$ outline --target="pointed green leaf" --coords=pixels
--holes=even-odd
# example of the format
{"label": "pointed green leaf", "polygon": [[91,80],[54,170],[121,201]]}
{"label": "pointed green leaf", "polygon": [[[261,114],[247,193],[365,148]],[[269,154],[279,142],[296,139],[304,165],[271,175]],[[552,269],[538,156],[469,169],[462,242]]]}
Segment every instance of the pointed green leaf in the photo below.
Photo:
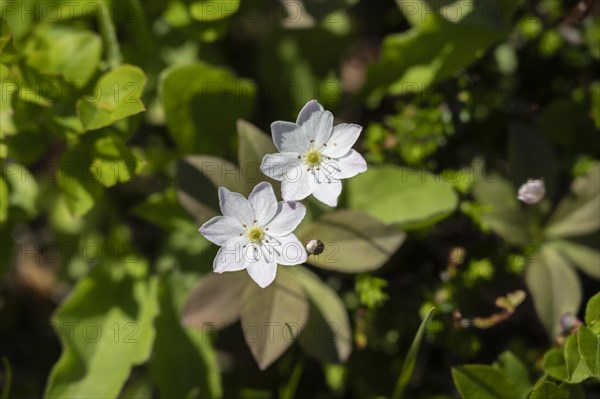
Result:
{"label": "pointed green leaf", "polygon": [[518,397],[525,398],[531,387],[531,382],[529,378],[528,371],[526,367],[521,360],[510,351],[506,351],[499,356],[498,361],[494,366],[504,371],[512,382],[514,384]]}
{"label": "pointed green leaf", "polygon": [[577,338],[577,334],[572,334],[566,339],[564,347],[564,355],[566,363],[568,378],[568,383],[579,383],[593,376],[581,357],[578,346]]}
{"label": "pointed green leaf", "polygon": [[384,265],[397,250],[405,239],[405,233],[394,227],[385,225],[365,213],[353,210],[342,210],[323,215],[320,219],[313,222],[301,231],[300,238],[305,241],[313,239],[321,240],[325,245],[324,253],[309,256],[308,262],[316,266],[326,269],[352,273],[374,270]]}
{"label": "pointed green leaf", "polygon": [[594,377],[600,378],[600,335],[597,335],[585,326],[579,326],[577,333],[577,343],[580,356],[587,368]]}
{"label": "pointed green leaf", "polygon": [[458,197],[452,186],[439,177],[427,172],[392,166],[370,167],[368,171],[349,180],[347,188],[349,207],[364,211],[387,224],[395,224],[406,226],[429,223],[440,219],[448,215],[455,210],[458,203]]}
{"label": "pointed green leaf", "polygon": [[134,278],[129,276],[117,277],[111,274],[109,265],[96,266],[89,275],[78,283],[73,293],[59,309],[53,318],[53,324],[63,344],[63,353],[51,372],[44,397],[55,398],[94,397],[117,397],[128,377],[133,366],[141,364],[149,358],[155,336],[154,319],[158,312],[158,306],[156,300],[156,280],[143,277]]}
{"label": "pointed green leaf", "polygon": [[301,266],[296,266],[289,270],[301,286],[310,301],[311,305],[309,322],[299,337],[299,343],[308,354],[326,363],[338,363],[347,361],[352,349],[352,334],[346,308],[337,293],[306,268]]}
{"label": "pointed green leaf", "polygon": [[242,298],[241,321],[245,339],[251,351],[261,370],[265,369],[281,356],[298,336],[306,324],[309,311],[309,304],[302,288],[285,266],[279,266],[277,276],[273,283],[264,289],[252,282],[247,285]]}
{"label": "pointed green leaf", "polygon": [[126,182],[139,173],[144,164],[144,160],[139,153],[131,150],[120,137],[113,135],[106,135],[100,137],[94,141],[92,153],[93,159],[90,171],[103,186],[107,187],[111,187],[118,183],[122,183]]}
{"label": "pointed green leaf", "polygon": [[130,65],[123,65],[103,74],[94,86],[93,93],[89,94],[77,103],[78,114],[83,126],[87,130],[93,130],[108,126],[122,119],[139,113],[146,110],[141,99],[147,79],[145,74],[140,68]]}
{"label": "pointed green leaf", "polygon": [[464,365],[452,369],[452,374],[456,387],[462,398],[467,399],[473,398],[482,399],[514,399],[518,397],[511,381],[505,372],[489,366],[483,365]]}
{"label": "pointed green leaf", "polygon": [[190,65],[178,66],[169,69],[160,76],[160,94],[164,108],[168,127],[170,132],[182,153],[199,153],[223,156],[229,151],[232,135],[234,134],[236,121],[240,118],[247,118],[252,110],[256,92],[256,88],[253,82],[243,79],[239,79],[227,71],[204,63],[198,63]]}
{"label": "pointed green leaf", "polygon": [[571,241],[565,240],[555,240],[548,244],[555,248],[563,255],[584,272],[591,277],[600,280],[600,251],[585,245],[581,245]]}
{"label": "pointed green leaf", "polygon": [[88,155],[83,148],[77,147],[67,151],[63,154],[59,163],[60,178],[56,181],[61,190],[69,210],[73,216],[78,217],[82,216],[92,209],[95,203],[103,193],[103,189],[89,169],[89,160]]}
{"label": "pointed green leaf", "polygon": [[237,12],[240,4],[240,0],[196,0],[190,4],[190,13],[193,18],[199,21],[215,21],[229,17]]}
{"label": "pointed green leaf", "polygon": [[551,382],[547,381],[542,381],[541,383],[535,386],[529,398],[530,399],[569,399],[569,391],[565,387],[559,386]]}
{"label": "pointed green leaf", "polygon": [[542,323],[551,337],[555,337],[561,333],[560,319],[564,313],[577,314],[581,301],[581,286],[577,275],[567,261],[551,246],[543,245],[539,254],[535,254],[530,260],[527,266],[526,275],[527,285],[532,296],[537,314]]}
{"label": "pointed green leaf", "polygon": [[[585,317],[585,321],[586,325],[592,329],[599,327],[600,323],[600,291],[590,299],[586,307]],[[598,331],[595,332],[598,333]]]}
{"label": "pointed green leaf", "polygon": [[564,381],[568,380],[568,374],[564,352],[563,348],[552,348],[545,354],[544,358],[543,367],[546,374],[560,380]]}
{"label": "pointed green leaf", "polygon": [[404,390],[412,378],[422,340],[435,309],[433,307],[422,322],[415,336],[403,363],[402,370],[396,384],[392,397],[394,399],[399,399],[402,397]]}
{"label": "pointed green leaf", "polygon": [[600,197],[600,163],[595,163],[586,174],[578,177],[573,183],[571,189],[571,194],[561,202],[547,224],[545,233],[550,238],[578,236],[594,232],[600,228]]}
{"label": "pointed green leaf", "polygon": [[189,220],[189,216],[180,205],[178,201],[176,192],[172,187],[162,192],[154,193],[149,196],[142,202],[134,207],[130,212],[152,223],[154,223],[166,229],[171,231],[180,226],[180,221],[185,220]]}

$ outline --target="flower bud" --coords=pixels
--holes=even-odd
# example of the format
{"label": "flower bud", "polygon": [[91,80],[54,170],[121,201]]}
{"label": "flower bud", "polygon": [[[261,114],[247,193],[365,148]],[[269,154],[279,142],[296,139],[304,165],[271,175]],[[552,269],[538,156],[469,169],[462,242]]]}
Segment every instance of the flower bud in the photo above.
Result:
{"label": "flower bud", "polygon": [[319,240],[315,239],[313,239],[306,242],[305,247],[308,253],[312,255],[318,255],[324,252],[325,246],[323,242]]}
{"label": "flower bud", "polygon": [[545,194],[545,185],[543,180],[534,180],[530,179],[519,188],[518,194],[517,198],[527,204],[535,204],[539,202],[544,198]]}

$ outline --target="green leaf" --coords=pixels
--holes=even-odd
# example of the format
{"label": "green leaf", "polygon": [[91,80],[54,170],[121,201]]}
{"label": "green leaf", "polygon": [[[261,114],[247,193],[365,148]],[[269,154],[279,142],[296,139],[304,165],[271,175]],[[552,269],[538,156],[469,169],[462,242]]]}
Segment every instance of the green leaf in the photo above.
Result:
{"label": "green leaf", "polygon": [[561,333],[560,319],[564,313],[577,314],[581,301],[581,286],[577,275],[567,261],[551,246],[543,245],[540,253],[533,256],[528,263],[526,274],[527,285],[532,296],[537,314],[550,337],[555,337]]}
{"label": "green leaf", "polygon": [[264,175],[260,169],[263,157],[268,154],[278,153],[271,137],[250,123],[243,120],[238,120],[237,125],[237,129],[239,138],[238,159],[241,175],[248,187],[249,193],[255,185],[262,181],[267,181],[273,185],[275,193],[280,193],[280,182],[275,181]]}
{"label": "green leaf", "polygon": [[580,356],[587,368],[595,378],[600,378],[600,335],[597,335],[584,325],[578,327],[577,336],[577,343]]}
{"label": "green leaf", "polygon": [[354,273],[374,270],[384,265],[397,250],[405,239],[405,233],[394,227],[385,225],[365,213],[353,210],[342,210],[326,214],[303,229],[300,235],[300,240],[307,241],[313,239],[319,239],[326,245],[323,254],[309,256],[308,262],[316,266],[326,269]]}
{"label": "green leaf", "polygon": [[585,318],[585,322],[587,326],[593,329],[599,326],[596,324],[600,324],[600,293],[595,294],[588,302],[586,307]]}
{"label": "green leaf", "polygon": [[161,278],[159,289],[160,314],[156,320],[156,338],[150,368],[152,379],[156,384],[160,397],[169,398],[184,398],[193,391],[202,396],[211,398],[222,397],[220,376],[215,354],[208,336],[209,330],[195,331],[182,326],[180,320],[180,309],[189,287],[185,277],[178,273],[168,273]]}
{"label": "green leaf", "polygon": [[521,360],[510,351],[506,351],[499,356],[498,361],[494,366],[504,371],[515,386],[517,397],[525,398],[531,387],[528,370]]}
{"label": "green leaf", "polygon": [[140,68],[130,65],[123,65],[103,74],[94,86],[93,93],[89,94],[79,101],[77,105],[78,115],[85,130],[93,130],[108,126],[122,119],[139,113],[146,110],[141,99],[147,79],[145,74]]}
{"label": "green leaf", "polygon": [[547,381],[542,381],[541,383],[535,386],[529,398],[530,399],[567,399],[570,397],[569,392],[565,387],[557,385],[551,382]]}
{"label": "green leaf", "polygon": [[349,206],[355,209],[364,211],[388,224],[397,224],[403,227],[435,221],[448,215],[455,210],[458,203],[458,197],[452,186],[439,177],[427,172],[392,166],[370,167],[368,171],[349,180],[347,185]]}
{"label": "green leaf", "polygon": [[84,87],[97,71],[102,53],[102,42],[99,35],[88,31],[82,31],[73,28],[56,25],[40,25],[35,34],[37,42],[35,50],[28,53],[27,64],[43,74],[61,74],[67,82],[73,82],[80,88]]}
{"label": "green leaf", "polygon": [[175,189],[170,188],[162,192],[154,193],[149,196],[142,202],[134,207],[130,212],[148,221],[156,224],[166,229],[171,231],[180,226],[180,221],[189,219],[188,214],[183,210],[178,201]]}
{"label": "green leaf", "polygon": [[561,348],[552,348],[545,354],[543,363],[543,367],[546,374],[550,376],[559,380],[566,381],[568,380],[568,374],[566,362],[564,354],[564,350]]}
{"label": "green leaf", "polygon": [[482,222],[493,231],[509,243],[524,245],[530,243],[533,238],[528,228],[527,222],[528,216],[526,212],[521,209],[517,200],[515,187],[508,181],[496,173],[489,173],[485,171],[485,166],[481,160],[475,160],[473,164],[474,170],[474,182],[472,186],[472,193],[476,200],[484,206],[485,212],[482,218]]}
{"label": "green leaf", "polygon": [[193,18],[200,21],[215,21],[229,17],[237,12],[240,4],[240,0],[200,0],[190,3],[190,13]]}
{"label": "green leaf", "polygon": [[202,223],[219,213],[218,187],[225,187],[232,191],[241,193],[245,195],[249,193],[241,177],[239,169],[233,164],[220,158],[209,156],[187,156],[177,163],[176,183],[177,187],[177,196],[183,208],[194,217],[197,223]]}
{"label": "green leaf", "polygon": [[226,273],[220,274],[212,273],[206,276],[203,276],[190,293],[185,305],[183,312],[183,324],[202,330],[206,330],[211,329],[215,330],[224,328],[234,323],[239,319],[243,303],[241,298],[248,284],[254,284],[249,278],[247,272],[240,272],[238,273]]}
{"label": "green leaf", "polygon": [[452,374],[456,387],[462,398],[467,399],[475,398],[480,399],[514,399],[518,397],[515,389],[507,374],[503,371],[490,366],[482,365],[464,365],[458,367],[452,368]]}
{"label": "green leaf", "polygon": [[156,299],[156,280],[143,277],[134,278],[128,275],[117,277],[109,269],[115,265],[107,264],[95,267],[89,275],[78,283],[70,297],[61,306],[53,318],[53,326],[57,328],[63,345],[63,353],[51,372],[44,397],[59,398],[90,397],[117,397],[129,375],[133,366],[141,364],[149,358],[155,336],[154,319],[158,312],[158,305]]}
{"label": "green leaf", "polygon": [[139,173],[144,164],[144,161],[140,153],[131,150],[120,137],[113,135],[105,135],[95,140],[93,144],[93,150],[92,154],[93,158],[92,164],[89,169],[99,182],[106,187],[111,187],[118,183],[122,183],[126,182]]}
{"label": "green leaf", "polygon": [[59,163],[60,178],[57,179],[58,186],[60,187],[69,210],[73,216],[78,217],[82,216],[92,209],[96,201],[99,199],[103,192],[102,187],[96,180],[95,176],[89,171],[89,161],[88,154],[80,147],[76,147],[64,153]]}
{"label": "green leaf", "polygon": [[4,171],[4,175],[9,186],[9,194],[8,205],[19,208],[26,214],[28,218],[32,218],[37,215],[38,211],[36,203],[39,195],[39,188],[35,176],[30,172],[28,168],[23,165],[11,162],[3,164]]}
{"label": "green leaf", "polygon": [[160,78],[159,88],[169,130],[182,153],[200,153],[212,155],[225,155],[230,147],[230,142],[235,129],[236,121],[241,118],[247,118],[252,110],[256,93],[256,88],[253,82],[243,79],[239,79],[227,71],[204,63],[195,64],[173,67],[164,72]]}
{"label": "green leaf", "polygon": [[568,378],[568,382],[577,384],[591,377],[592,377],[590,371],[580,356],[577,339],[577,334],[572,334],[566,340],[564,348],[564,355],[566,363]]}
{"label": "green leaf", "polygon": [[260,369],[264,370],[282,355],[297,337],[306,324],[309,312],[309,304],[300,284],[296,281],[293,274],[284,266],[278,268],[277,276],[274,282],[264,289],[254,283],[247,284],[242,300],[241,321],[245,339]]}
{"label": "green leaf", "polygon": [[600,251],[591,247],[566,240],[554,240],[547,244],[556,249],[584,272],[591,277],[600,280]]}
{"label": "green leaf", "polygon": [[392,397],[394,399],[400,399],[403,395],[404,390],[412,378],[417,360],[418,353],[420,348],[423,337],[427,329],[432,316],[435,309],[433,307],[422,322],[412,342],[408,352],[404,360],[401,372],[396,384]]}
{"label": "green leaf", "polygon": [[600,163],[596,162],[588,171],[585,175],[579,176],[573,183],[571,189],[571,194],[561,202],[547,224],[545,231],[545,235],[550,238],[578,236],[594,232],[600,228],[600,197]]}
{"label": "green leaf", "polygon": [[289,270],[293,276],[302,287],[308,298],[311,305],[309,321],[299,338],[299,343],[307,353],[323,362],[330,363],[345,362],[350,355],[352,348],[352,334],[346,309],[342,301],[335,291],[322,281],[314,274],[304,267],[296,266]]}
{"label": "green leaf", "polygon": [[[479,2],[472,0],[460,1],[460,15],[454,16],[451,10],[447,16],[438,6],[430,13],[426,11],[429,7],[426,2],[410,4],[417,14],[408,18],[414,25],[413,29],[406,32],[388,35],[384,40],[381,59],[369,68],[364,92],[372,94],[371,100],[378,101],[383,94],[400,95],[410,92],[421,92],[437,82],[452,76],[481,57],[490,46],[504,37],[509,32],[512,15],[518,4],[518,0],[487,2]],[[486,7],[502,18],[486,18]],[[426,18],[417,22],[417,17]]]}

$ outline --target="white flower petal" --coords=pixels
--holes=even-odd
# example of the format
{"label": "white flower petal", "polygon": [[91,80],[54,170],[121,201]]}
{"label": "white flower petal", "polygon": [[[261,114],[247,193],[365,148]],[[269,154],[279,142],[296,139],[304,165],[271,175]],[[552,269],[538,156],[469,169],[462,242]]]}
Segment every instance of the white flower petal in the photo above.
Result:
{"label": "white flower petal", "polygon": [[298,125],[296,123],[284,121],[276,121],[271,124],[271,128],[273,140],[276,147],[280,152],[288,152],[303,153],[307,151],[309,147],[309,140],[304,130]]}
{"label": "white flower petal", "polygon": [[301,203],[292,201],[290,202],[279,202],[277,208],[277,212],[274,217],[266,227],[268,227],[267,234],[275,238],[282,236],[286,236],[296,229],[303,219],[306,213],[306,208]]}
{"label": "white flower petal", "polygon": [[240,222],[232,217],[222,216],[217,216],[204,223],[199,229],[200,233],[208,240],[219,246],[224,245],[227,241],[240,235],[245,230]]}
{"label": "white flower petal", "polygon": [[287,265],[291,266],[304,263],[307,259],[307,251],[297,237],[293,234],[289,234],[285,236],[276,238],[273,240],[277,241],[274,245],[275,255],[277,263],[281,265]]}
{"label": "white flower petal", "polygon": [[362,126],[354,124],[344,124],[346,123],[338,125],[333,128],[333,132],[322,151],[324,155],[334,158],[341,157],[348,153],[348,152],[357,140],[362,130]]}
{"label": "white flower petal", "polygon": [[331,207],[336,207],[338,198],[341,193],[342,188],[342,184],[340,180],[334,179],[324,179],[320,181],[311,180],[313,195],[316,199],[322,202]]}
{"label": "white flower petal", "polygon": [[328,141],[332,134],[333,130],[333,115],[328,111],[324,111],[322,112],[314,112],[306,122],[302,126],[313,147],[319,149]]}
{"label": "white flower petal", "polygon": [[519,188],[517,198],[527,204],[535,204],[539,202],[544,198],[545,194],[545,185],[543,180],[536,180],[530,179]]}
{"label": "white flower petal", "polygon": [[253,207],[256,219],[259,225],[264,226],[273,218],[277,210],[277,200],[271,184],[267,182],[261,182],[255,186],[248,199],[252,207]]}
{"label": "white flower petal", "polygon": [[231,239],[225,243],[225,245],[220,248],[214,260],[213,264],[214,272],[218,273],[239,271],[246,268],[246,263],[243,253],[244,246],[249,242],[246,236],[238,236],[238,237]]}
{"label": "white flower petal", "polygon": [[310,176],[308,172],[303,167],[299,167],[299,177],[290,178],[283,180],[281,185],[282,197],[284,201],[299,201],[304,199],[312,193],[312,189],[310,181]]}
{"label": "white flower petal", "polygon": [[276,276],[277,266],[277,262],[268,262],[265,256],[261,256],[257,261],[253,262],[247,264],[247,271],[250,276],[261,288],[265,288],[273,282]]}
{"label": "white flower petal", "polygon": [[232,192],[224,187],[220,187],[218,192],[220,208],[224,216],[232,217],[243,224],[251,225],[255,218],[254,211],[248,200],[245,197],[238,193]]}
{"label": "white flower petal", "polygon": [[314,112],[323,112],[324,109],[316,100],[312,100],[305,104],[305,105],[299,113],[297,119],[297,124],[300,125],[304,124],[311,116]]}
{"label": "white flower petal", "polygon": [[304,163],[298,159],[298,154],[292,153],[278,153],[274,154],[264,155],[260,168],[263,173],[274,180],[281,181],[291,180],[292,181],[298,180],[301,176]]}
{"label": "white flower petal", "polygon": [[367,164],[365,160],[358,152],[352,149],[344,156],[326,162],[334,167],[328,168],[329,164],[322,168],[327,171],[333,170],[333,173],[329,175],[338,179],[344,179],[353,177],[360,173],[367,171]]}

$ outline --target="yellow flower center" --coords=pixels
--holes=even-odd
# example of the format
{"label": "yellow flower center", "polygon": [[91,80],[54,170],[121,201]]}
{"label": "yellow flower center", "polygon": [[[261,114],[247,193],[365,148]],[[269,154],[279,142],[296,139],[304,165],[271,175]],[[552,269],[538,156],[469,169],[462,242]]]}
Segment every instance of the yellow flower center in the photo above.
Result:
{"label": "yellow flower center", "polygon": [[305,161],[309,167],[315,167],[320,165],[323,160],[323,156],[319,151],[315,149],[312,149],[305,153]]}
{"label": "yellow flower center", "polygon": [[265,234],[264,233],[264,229],[261,227],[257,226],[253,226],[248,229],[247,234],[248,238],[253,242],[256,243],[260,243],[263,239]]}

